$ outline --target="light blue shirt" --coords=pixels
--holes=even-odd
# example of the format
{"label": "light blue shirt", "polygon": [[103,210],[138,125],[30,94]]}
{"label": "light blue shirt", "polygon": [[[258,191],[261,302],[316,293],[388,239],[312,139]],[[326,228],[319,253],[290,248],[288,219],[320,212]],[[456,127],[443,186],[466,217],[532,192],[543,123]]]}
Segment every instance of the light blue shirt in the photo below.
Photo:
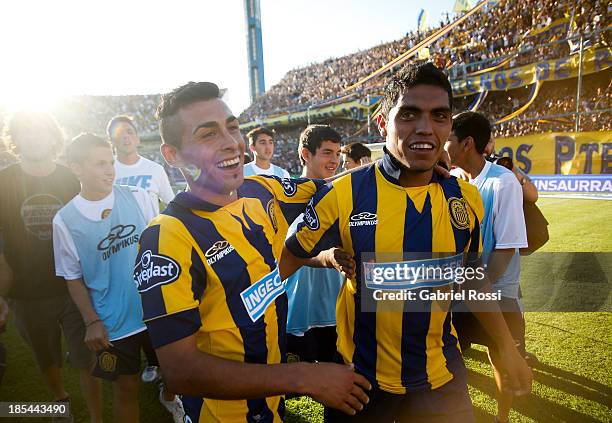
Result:
{"label": "light blue shirt", "polygon": [[[339,292],[344,280],[343,276],[335,269],[327,269],[313,268],[304,266],[286,280],[286,290],[288,298],[288,310],[287,333],[300,336],[313,327],[336,326],[336,303]],[[298,225],[303,219],[303,214],[289,227],[288,236],[294,235]]]}
{"label": "light blue shirt", "polygon": [[520,266],[520,259],[519,248],[527,247],[527,240],[522,203],[522,189],[515,176],[512,172],[504,167],[491,163],[487,161],[482,171],[471,183],[477,186],[482,198],[484,207],[484,217],[481,225],[483,241],[482,254],[484,263],[488,262],[491,252],[496,249],[509,249],[514,248],[515,252],[505,272],[495,282],[492,287],[493,291],[501,290],[502,296],[512,298],[519,298]]}
{"label": "light blue shirt", "polygon": [[146,226],[145,219],[138,203],[128,187],[114,186],[114,204],[109,216],[99,221],[94,221],[87,218],[70,202],[59,211],[79,253],[79,258],[83,276],[83,282],[87,286],[93,307],[107,329],[110,342],[146,329],[142,319],[142,309],[140,297],[133,279],[133,269],[137,254],[140,235]]}

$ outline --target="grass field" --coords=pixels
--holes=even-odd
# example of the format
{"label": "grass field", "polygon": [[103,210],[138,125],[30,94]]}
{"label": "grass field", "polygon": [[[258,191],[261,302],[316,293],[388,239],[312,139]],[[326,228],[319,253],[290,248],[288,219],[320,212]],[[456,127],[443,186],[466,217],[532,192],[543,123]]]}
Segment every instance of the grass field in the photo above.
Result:
{"label": "grass field", "polygon": [[[532,394],[516,401],[510,419],[523,422],[569,422],[612,421],[612,314],[604,312],[576,313],[541,313],[526,313],[526,348],[537,355],[542,363],[534,368],[535,381]],[[551,224],[549,228],[551,239],[542,251],[550,252],[612,252],[612,202],[600,200],[579,200],[543,198],[538,203]],[[8,366],[0,392],[0,401],[43,401],[51,399],[41,381],[29,351],[10,322],[7,332],[0,336],[8,350]],[[472,349],[466,353],[466,362],[469,372],[470,391],[478,422],[491,422],[495,413],[494,386],[492,375],[484,349]],[[287,422],[322,422],[322,406],[306,397],[287,401]],[[157,401],[155,387],[146,384],[140,390],[141,422],[171,422],[170,417]],[[84,402],[78,391],[77,374],[66,367],[65,372],[68,389],[73,395],[73,407],[76,421],[86,421]],[[601,284],[602,303],[609,311],[610,297],[610,269],[606,263],[601,266],[606,272],[602,281],[601,272],[596,273]],[[106,386],[105,394],[108,401],[105,410],[105,420],[111,422],[110,387]],[[591,263],[586,271],[594,272]],[[45,421],[39,418],[32,422]]]}

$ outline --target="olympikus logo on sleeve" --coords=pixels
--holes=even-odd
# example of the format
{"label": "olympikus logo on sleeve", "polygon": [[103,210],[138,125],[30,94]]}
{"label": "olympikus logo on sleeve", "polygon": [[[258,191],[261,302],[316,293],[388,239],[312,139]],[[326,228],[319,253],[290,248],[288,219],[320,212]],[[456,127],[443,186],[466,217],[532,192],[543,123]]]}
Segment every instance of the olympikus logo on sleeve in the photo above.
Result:
{"label": "olympikus logo on sleeve", "polygon": [[136,265],[134,271],[134,281],[139,292],[145,292],[160,285],[171,283],[179,277],[181,269],[177,262],[166,256],[153,254],[149,249],[142,253],[140,261]]}
{"label": "olympikus logo on sleeve", "polygon": [[217,242],[205,252],[205,256],[209,265],[212,265],[223,258],[230,253],[236,249],[226,240],[217,241]]}
{"label": "olympikus logo on sleeve", "polygon": [[359,213],[350,217],[349,227],[368,226],[377,225],[378,223],[377,215],[375,214],[364,211],[364,212]]}
{"label": "olympikus logo on sleeve", "polygon": [[255,283],[251,285],[240,294],[243,303],[252,321],[256,322],[260,317],[264,315],[266,308],[279,296],[285,292],[285,285],[283,284],[277,266],[275,269]]}

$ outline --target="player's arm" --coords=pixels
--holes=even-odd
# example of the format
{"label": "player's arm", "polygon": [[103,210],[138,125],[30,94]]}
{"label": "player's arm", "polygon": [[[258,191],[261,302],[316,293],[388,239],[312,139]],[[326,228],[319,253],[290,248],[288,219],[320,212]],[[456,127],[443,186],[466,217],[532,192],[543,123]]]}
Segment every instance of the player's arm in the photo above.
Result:
{"label": "player's arm", "polygon": [[[508,377],[511,390],[520,395],[530,392],[533,376],[523,357],[519,354],[496,300],[474,300],[465,295],[465,304],[495,343]],[[469,204],[468,210],[472,224],[469,243],[466,247],[467,259],[466,266],[483,269],[480,255],[482,244],[480,225],[483,215],[483,209],[482,200],[473,187],[466,189],[465,196]],[[486,272],[476,272],[476,277],[460,285],[464,291],[474,290],[481,294],[491,295],[491,284]]]}
{"label": "player's arm", "polygon": [[0,298],[8,294],[12,285],[13,281],[13,273],[11,268],[4,255],[4,241],[2,229],[0,226]]}
{"label": "player's arm", "polygon": [[[327,405],[351,413],[362,408],[361,404],[368,401],[364,391],[370,386],[367,381],[354,373],[351,367],[337,364],[289,364],[269,365],[237,362],[210,355],[197,349],[196,334],[203,323],[199,311],[199,305],[206,293],[206,269],[193,241],[181,222],[162,216],[163,221],[157,220],[141,234],[139,255],[136,261],[135,278],[142,298],[143,316],[169,389],[181,394],[220,399],[235,399],[256,398],[293,392],[307,394]],[[142,277],[142,272],[147,269],[167,265],[171,261],[177,265],[164,276]],[[145,261],[146,269],[142,268]]]}
{"label": "player's arm", "polygon": [[364,391],[372,388],[367,380],[353,371],[352,366],[329,363],[305,363],[279,364],[274,365],[245,363],[224,359],[207,354],[197,349],[195,335],[193,334],[156,349],[157,355],[163,370],[164,378],[170,390],[182,394],[206,398],[231,400],[236,399],[251,399],[293,393],[308,395],[328,406],[339,409],[348,414],[354,414],[362,409],[368,398]]}
{"label": "player's arm", "polygon": [[109,344],[107,332],[102,321],[101,321],[92,304],[89,292],[83,281],[78,252],[70,234],[59,213],[53,218],[53,242],[56,276],[63,277],[66,281],[69,294],[77,307],[82,317],[86,327],[86,333],[84,341],[90,350],[95,351],[106,348]]}
{"label": "player's arm", "polygon": [[337,193],[336,189],[329,185],[320,189],[308,204],[304,213],[304,220],[298,227],[297,232],[287,239],[283,251],[279,268],[282,279],[289,276],[302,266],[336,268],[346,275],[348,270],[337,266],[337,258],[353,260],[347,253],[335,247],[342,247],[338,224],[339,215]]}
{"label": "player's arm", "polygon": [[12,270],[5,257],[3,253],[0,253],[0,297],[7,295],[12,285],[13,279],[13,274]]}
{"label": "player's arm", "polygon": [[86,332],[84,342],[91,351],[96,351],[107,348],[111,345],[108,339],[108,334],[104,324],[96,312],[91,302],[89,292],[82,279],[67,280],[68,291],[72,299],[80,312],[86,327]]}

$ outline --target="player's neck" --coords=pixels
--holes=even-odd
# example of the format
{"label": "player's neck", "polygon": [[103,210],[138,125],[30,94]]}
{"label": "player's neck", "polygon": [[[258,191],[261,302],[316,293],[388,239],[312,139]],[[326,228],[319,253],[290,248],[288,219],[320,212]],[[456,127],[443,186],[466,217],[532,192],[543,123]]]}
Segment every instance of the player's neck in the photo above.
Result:
{"label": "player's neck", "polygon": [[237,200],[237,191],[233,191],[229,193],[221,193],[215,192],[211,190],[200,186],[196,184],[189,184],[189,192],[194,196],[205,202],[223,207],[224,206],[232,202]]}
{"label": "player's neck", "polygon": [[399,185],[403,187],[414,187],[425,186],[429,184],[433,176],[433,169],[426,171],[412,171],[404,167],[401,171],[399,179]]}
{"label": "player's neck", "polygon": [[121,164],[128,165],[133,165],[137,163],[140,159],[140,155],[136,152],[125,155],[123,154],[119,154],[117,155],[117,159]]}
{"label": "player's neck", "polygon": [[52,159],[48,158],[41,160],[25,160],[21,159],[20,166],[21,168],[26,174],[37,177],[45,177],[50,175],[54,172],[56,168],[56,164]]}
{"label": "player's neck", "polygon": [[86,200],[91,201],[99,201],[104,199],[112,193],[112,189],[110,190],[100,191],[86,187],[81,184],[81,190],[79,194],[82,197]]}
{"label": "player's neck", "polygon": [[255,162],[256,166],[262,169],[266,169],[265,170],[269,169],[271,165],[271,161],[269,160],[262,159],[258,157],[255,157]]}
{"label": "player's neck", "polygon": [[479,154],[479,155],[472,157],[466,161],[466,162],[463,166],[459,166],[468,174],[471,180],[472,180],[479,176],[483,170],[485,166],[486,162],[485,158]]}

